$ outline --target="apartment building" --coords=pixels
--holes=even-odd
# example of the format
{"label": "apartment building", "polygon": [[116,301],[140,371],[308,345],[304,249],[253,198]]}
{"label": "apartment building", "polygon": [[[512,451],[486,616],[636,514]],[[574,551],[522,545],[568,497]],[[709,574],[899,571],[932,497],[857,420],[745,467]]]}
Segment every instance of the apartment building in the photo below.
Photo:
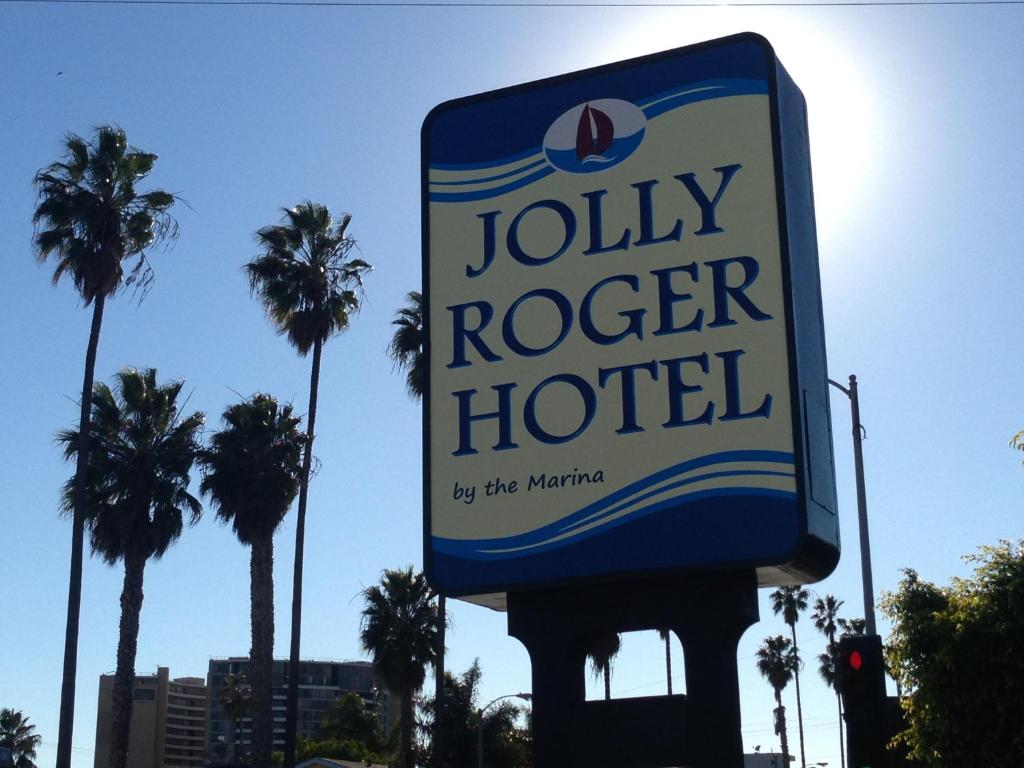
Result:
{"label": "apartment building", "polygon": [[[170,678],[168,667],[158,667],[156,674],[135,677],[127,768],[203,768],[205,755],[207,710],[207,694],[205,680],[197,677]],[[97,715],[96,742],[94,768],[107,768],[111,743],[113,674],[100,676]]]}

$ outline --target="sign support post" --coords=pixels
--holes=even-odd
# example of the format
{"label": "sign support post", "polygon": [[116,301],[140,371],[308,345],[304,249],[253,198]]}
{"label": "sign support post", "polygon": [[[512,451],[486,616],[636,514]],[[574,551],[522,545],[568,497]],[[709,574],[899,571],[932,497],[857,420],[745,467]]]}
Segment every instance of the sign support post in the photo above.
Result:
{"label": "sign support post", "polygon": [[[539,768],[573,765],[615,765],[624,768],[681,765],[697,768],[743,768],[736,652],[742,632],[758,620],[756,581],[751,571],[635,585],[610,585],[575,587],[544,592],[510,593],[508,604],[508,633],[521,641],[530,652],[533,681],[533,736],[535,765]],[[682,641],[685,662],[686,694],[598,701],[585,701],[585,662],[591,640],[606,633],[668,628]]]}

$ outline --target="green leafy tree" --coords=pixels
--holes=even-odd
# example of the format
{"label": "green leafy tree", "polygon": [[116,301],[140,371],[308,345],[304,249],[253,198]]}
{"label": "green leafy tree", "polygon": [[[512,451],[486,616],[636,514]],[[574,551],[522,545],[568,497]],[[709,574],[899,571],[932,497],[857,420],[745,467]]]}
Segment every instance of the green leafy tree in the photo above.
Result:
{"label": "green leafy tree", "polygon": [[772,687],[776,702],[776,733],[780,736],[783,755],[783,765],[789,765],[789,752],[784,709],[781,696],[783,690],[793,678],[799,663],[798,655],[790,640],[781,635],[767,637],[756,653],[757,669]]}
{"label": "green leafy tree", "polygon": [[[122,768],[126,765],[135,673],[135,662],[143,593],[144,570],[149,559],[159,559],[182,534],[184,524],[198,522],[202,506],[188,491],[191,469],[200,448],[198,438],[205,417],[198,412],[180,419],[177,400],[184,383],[157,384],[155,368],[140,372],[129,368],[116,375],[116,392],[101,382],[94,386],[88,443],[89,461],[86,478],[86,499],[92,548],[109,566],[122,562],[124,571],[116,671],[112,694],[111,768]],[[80,444],[78,430],[69,428],[58,435],[67,459],[76,458]],[[64,510],[74,513],[77,472],[64,486]]]}
{"label": "green leafy tree", "polygon": [[621,635],[613,632],[593,638],[586,656],[590,660],[592,673],[595,679],[603,678],[605,699],[610,701],[610,681],[613,664],[615,658],[621,650]]}
{"label": "green leafy tree", "polygon": [[264,252],[245,266],[252,291],[263,305],[270,320],[302,357],[312,352],[306,444],[302,467],[296,525],[296,544],[294,561],[290,651],[286,709],[285,766],[294,767],[297,715],[298,675],[300,659],[302,584],[305,523],[315,427],[322,348],[330,337],[347,329],[361,302],[363,277],[372,269],[364,260],[349,258],[356,241],[346,233],[350,218],[347,213],[336,223],[326,206],[308,201],[284,210],[282,224],[259,229],[257,239]]}
{"label": "green leafy tree", "polygon": [[436,663],[437,653],[436,636],[439,623],[436,608],[430,599],[430,590],[422,573],[416,573],[410,567],[384,571],[380,583],[363,590],[364,604],[360,637],[362,648],[371,655],[376,673],[385,686],[400,699],[400,745],[399,764],[401,768],[414,768],[413,744],[414,718],[413,695],[422,688],[426,674],[426,666]]}
{"label": "green leafy tree", "polygon": [[[474,661],[473,666],[457,677],[447,674],[441,701],[435,697],[422,702],[420,728],[428,737],[441,732],[445,737],[440,741],[435,740],[424,749],[419,762],[429,768],[476,768],[480,717],[479,687],[482,674],[478,661]],[[496,703],[482,715],[484,764],[491,768],[527,768],[532,764],[531,753],[532,747],[528,728],[520,728],[517,721],[522,709],[513,702],[508,700]]]}
{"label": "green leafy tree", "polygon": [[382,753],[385,748],[376,712],[366,704],[359,694],[352,692],[347,692],[338,697],[324,716],[321,722],[319,735],[322,740],[329,739],[341,741],[351,740],[364,744],[370,752]]}
{"label": "green leafy tree", "polygon": [[128,284],[147,287],[152,275],[146,259],[148,250],[159,242],[174,240],[177,227],[168,212],[175,200],[172,194],[159,190],[139,193],[134,186],[151,172],[158,156],[130,147],[123,129],[102,125],[90,141],[69,133],[64,140],[65,158],[37,172],[34,182],[39,197],[33,218],[35,226],[34,247],[38,261],[55,260],[54,284],[66,275],[71,279],[85,306],[93,306],[81,394],[76,469],[72,500],[72,538],[68,604],[56,768],[69,768],[71,760],[86,507],[85,489],[88,446],[86,441],[94,380],[95,362],[106,299]]}
{"label": "green leafy tree", "polygon": [[[807,610],[810,596],[809,592],[801,586],[781,586],[769,595],[770,606],[775,615],[782,615],[783,620],[790,629],[793,649],[795,654],[799,657],[799,651],[796,633],[796,625],[802,612]],[[802,768],[806,768],[801,693],[799,675],[799,664],[794,669],[794,677],[798,714],[798,728],[800,747],[801,764]]]}
{"label": "green leafy tree", "polygon": [[841,697],[837,684],[837,667],[838,647],[836,639],[838,613],[843,601],[828,593],[824,598],[816,598],[811,617],[816,629],[825,636],[827,643],[825,651],[818,655],[819,667],[819,674],[828,686],[836,692],[839,729],[839,737],[841,766],[845,768],[845,751]]}
{"label": "green leafy tree", "polygon": [[273,535],[284,518],[298,491],[303,449],[308,438],[299,431],[300,419],[293,416],[291,405],[281,406],[272,396],[256,393],[248,400],[228,407],[223,414],[223,428],[212,436],[209,447],[199,456],[204,472],[201,490],[211,499],[220,520],[230,524],[240,542],[250,548],[251,636],[250,669],[253,761],[257,768],[270,766],[272,750],[273,715],[272,711],[274,622],[273,587]]}
{"label": "green leafy tree", "polygon": [[21,711],[3,707],[0,711],[0,747],[5,747],[11,750],[14,768],[35,768],[36,751],[42,740],[42,736],[35,733],[35,725],[30,723]]}
{"label": "green leafy tree", "polygon": [[979,552],[964,559],[975,567],[971,578],[955,578],[945,588],[921,579],[913,570],[906,570],[896,592],[885,595],[880,605],[894,625],[886,652],[890,671],[902,688],[901,702],[909,728],[896,738],[907,746],[911,757],[936,768],[968,765],[1016,768],[1024,764],[1024,732],[1021,715],[1024,710],[1024,567],[1024,539],[980,548]]}

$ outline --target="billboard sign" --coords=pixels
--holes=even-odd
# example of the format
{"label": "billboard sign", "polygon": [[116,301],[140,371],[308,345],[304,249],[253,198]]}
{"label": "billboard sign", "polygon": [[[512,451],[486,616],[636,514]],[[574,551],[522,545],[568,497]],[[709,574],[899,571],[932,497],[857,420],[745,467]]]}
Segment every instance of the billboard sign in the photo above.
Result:
{"label": "billboard sign", "polygon": [[425,560],[430,581],[447,595],[491,595],[595,579],[627,579],[696,570],[756,568],[762,583],[814,580],[832,571],[839,553],[821,306],[804,100],[765,39],[746,34],[445,103],[434,109],[424,122],[422,151],[424,284],[429,370],[425,407]]}

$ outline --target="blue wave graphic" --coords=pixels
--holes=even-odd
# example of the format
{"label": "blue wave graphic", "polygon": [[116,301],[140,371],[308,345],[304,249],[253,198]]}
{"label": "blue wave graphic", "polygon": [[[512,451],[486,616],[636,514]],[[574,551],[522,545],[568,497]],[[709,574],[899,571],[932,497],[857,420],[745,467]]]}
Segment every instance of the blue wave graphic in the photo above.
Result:
{"label": "blue wave graphic", "polygon": [[[543,148],[539,144],[513,155],[490,161],[461,164],[430,164],[429,170],[452,172],[493,172],[489,175],[474,175],[463,180],[429,181],[430,186],[467,187],[512,177],[531,169],[537,169],[532,173],[499,186],[462,192],[450,191],[430,191],[429,198],[430,202],[450,203],[469,202],[493,198],[528,185],[549,175],[556,170],[543,155]],[[768,94],[768,85],[767,81],[752,79],[717,79],[688,84],[672,90],[653,95],[636,103],[649,120],[673,110],[703,101],[730,96]],[[526,159],[531,161],[522,167],[511,171],[496,173],[495,169]],[[536,162],[532,161],[534,157],[543,158]]]}
{"label": "blue wave graphic", "polygon": [[[701,457],[672,466],[643,478],[556,521],[537,529],[512,536],[493,539],[456,539],[433,537],[433,551],[457,557],[476,560],[508,559],[573,545],[579,541],[634,522],[648,515],[673,507],[685,507],[703,499],[722,497],[749,496],[795,500],[795,493],[756,486],[722,487],[677,494],[668,499],[639,507],[652,497],[702,481],[733,477],[793,477],[793,453],[773,451],[727,451]],[[723,469],[675,479],[704,468],[731,464],[755,462],[781,465],[778,470],[756,470],[744,468]],[[625,515],[615,516],[632,507],[636,507]]]}

